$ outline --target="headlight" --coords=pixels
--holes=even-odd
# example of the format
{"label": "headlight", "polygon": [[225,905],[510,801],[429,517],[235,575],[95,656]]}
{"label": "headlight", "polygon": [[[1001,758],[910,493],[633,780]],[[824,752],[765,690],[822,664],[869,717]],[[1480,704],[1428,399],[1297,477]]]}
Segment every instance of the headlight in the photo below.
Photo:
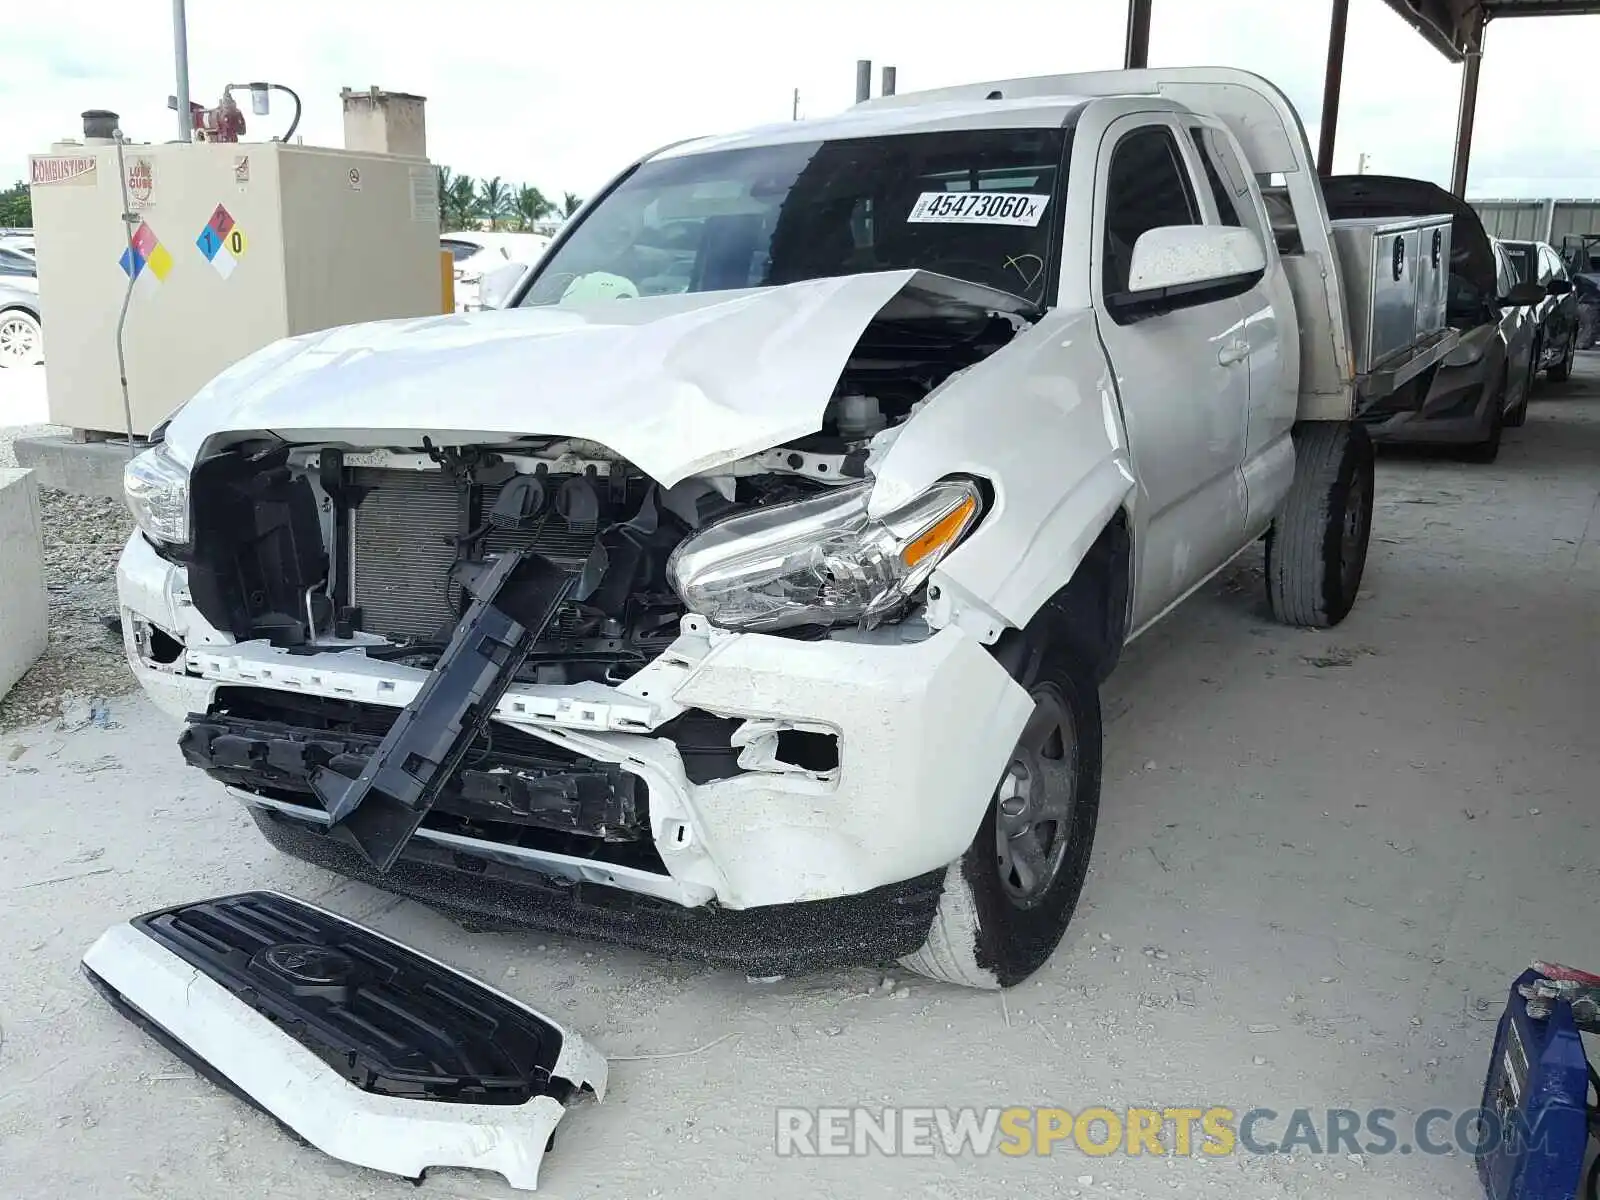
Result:
{"label": "headlight", "polygon": [[153,540],[180,545],[188,543],[190,537],[188,485],[189,470],[173,459],[164,444],[155,446],[132,459],[124,469],[124,488],[126,501],[139,528]]}
{"label": "headlight", "polygon": [[817,498],[783,504],[726,519],[681,543],[668,562],[668,578],[689,608],[721,627],[771,630],[810,624],[877,623],[916,593],[943,557],[979,521],[983,498],[974,482],[954,480],[938,483],[913,502],[879,520],[867,515],[871,484],[842,487]]}

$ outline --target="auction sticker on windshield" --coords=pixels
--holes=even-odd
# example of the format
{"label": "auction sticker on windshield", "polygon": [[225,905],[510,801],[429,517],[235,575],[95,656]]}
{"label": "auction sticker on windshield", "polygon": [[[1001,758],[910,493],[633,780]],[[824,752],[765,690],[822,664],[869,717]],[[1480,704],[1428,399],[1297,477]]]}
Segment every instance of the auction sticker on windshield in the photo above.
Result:
{"label": "auction sticker on windshield", "polygon": [[1046,194],[999,192],[925,192],[920,195],[907,218],[908,223],[976,223],[1036,227],[1043,215],[1050,197]]}

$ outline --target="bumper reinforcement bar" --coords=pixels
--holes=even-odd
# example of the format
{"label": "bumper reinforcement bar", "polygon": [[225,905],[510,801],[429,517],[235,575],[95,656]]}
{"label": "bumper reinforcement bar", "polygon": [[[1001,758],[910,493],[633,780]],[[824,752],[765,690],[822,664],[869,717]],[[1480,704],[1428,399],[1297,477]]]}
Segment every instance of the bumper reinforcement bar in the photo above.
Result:
{"label": "bumper reinforcement bar", "polygon": [[323,766],[312,776],[313,789],[330,815],[333,834],[350,843],[379,871],[389,870],[493,716],[496,705],[571,591],[576,578],[542,556],[513,550],[483,564],[467,564],[460,575],[473,601],[417,695],[403,710],[356,780]]}
{"label": "bumper reinforcement bar", "polygon": [[[437,792],[438,810],[473,821],[506,823],[598,838],[605,841],[638,841],[650,838],[644,780],[610,764],[594,762],[563,763],[498,750],[463,765]],[[363,774],[382,738],[378,735],[338,731],[253,719],[215,711],[209,714],[192,714],[179,743],[186,761],[224,784],[254,790],[273,788],[311,795],[313,775],[322,767],[351,779]]]}

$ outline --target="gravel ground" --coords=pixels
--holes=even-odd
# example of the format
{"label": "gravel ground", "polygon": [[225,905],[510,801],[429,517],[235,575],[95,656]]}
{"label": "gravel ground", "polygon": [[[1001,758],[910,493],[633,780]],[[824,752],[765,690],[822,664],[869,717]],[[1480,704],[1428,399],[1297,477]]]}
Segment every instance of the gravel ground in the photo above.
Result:
{"label": "gravel ground", "polygon": [[1600,939],[1587,898],[1600,881],[1599,746],[1593,734],[1600,698],[1600,357],[1585,355],[1575,384],[1539,387],[1525,428],[1510,431],[1496,465],[1387,454],[1380,462],[1373,550],[1361,604],[1336,631],[1286,630],[1265,615],[1256,554],[1133,645],[1104,691],[1106,753],[1099,833],[1081,907],[1059,950],[1034,980],[1003,997],[938,986],[895,970],[840,970],[765,984],[663,958],[549,936],[467,933],[432,911],[275,854],[221,788],[180,762],[173,725],[137,696],[113,704],[111,727],[37,725],[0,738],[0,1196],[133,1200],[502,1198],[516,1195],[494,1180],[441,1172],[422,1188],[329,1160],[199,1077],[110,1010],[81,980],[77,958],[109,923],[163,905],[250,887],[277,887],[367,922],[546,1010],[614,1056],[607,1102],[574,1107],[544,1164],[541,1197],[992,1200],[1022,1196],[1247,1200],[1471,1200],[1482,1195],[1469,1155],[1384,1153],[1087,1156],[1069,1145],[1051,1156],[782,1159],[773,1152],[777,1105],[1023,1105],[1269,1108],[1281,1115],[1255,1132],[1278,1141],[1293,1110],[1393,1108],[1404,1145],[1420,1112],[1474,1107],[1510,979],[1535,956],[1600,968]]}
{"label": "gravel ground", "polygon": [[[109,630],[104,621],[117,612],[114,572],[117,558],[133,526],[130,515],[119,501],[39,489],[46,580],[50,601],[49,643],[45,654],[0,702],[0,729],[10,729],[57,715],[71,725],[88,719],[97,702],[130,691],[136,685],[125,664],[119,635]],[[43,368],[0,371],[0,414],[26,423],[0,426],[0,467],[16,466],[12,443],[19,437],[66,431],[40,422],[44,415]]]}

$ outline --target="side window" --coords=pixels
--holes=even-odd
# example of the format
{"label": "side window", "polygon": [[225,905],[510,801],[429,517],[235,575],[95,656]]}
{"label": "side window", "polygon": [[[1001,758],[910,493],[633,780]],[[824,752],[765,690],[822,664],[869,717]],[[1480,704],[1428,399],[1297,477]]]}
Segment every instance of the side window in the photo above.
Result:
{"label": "side window", "polygon": [[1278,173],[1257,175],[1257,180],[1274,239],[1280,254],[1288,256],[1303,254],[1304,250],[1285,176]]}
{"label": "side window", "polygon": [[1517,282],[1515,270],[1506,251],[1501,246],[1495,245],[1497,268],[1497,283],[1500,298],[1508,296]]}
{"label": "side window", "polygon": [[[1207,179],[1222,225],[1241,228],[1244,224],[1240,216],[1233,189],[1225,180],[1219,164],[1217,152],[1213,145],[1215,134],[1201,126],[1190,127],[1190,134]],[[1248,193],[1246,189],[1245,198],[1248,203]]]}
{"label": "side window", "polygon": [[1541,276],[1545,284],[1554,279],[1563,279],[1567,277],[1563,265],[1553,249],[1547,246],[1541,246],[1540,251],[1542,267]]}
{"label": "side window", "polygon": [[1114,148],[1109,169],[1106,196],[1103,283],[1104,294],[1110,295],[1127,291],[1133,249],[1139,237],[1150,229],[1167,226],[1200,224],[1199,211],[1189,176],[1172,131],[1167,126],[1148,126],[1125,135]]}
{"label": "side window", "polygon": [[1555,271],[1551,253],[1541,245],[1536,248],[1537,260],[1537,271],[1536,280],[1542,286],[1547,285],[1554,276]]}

